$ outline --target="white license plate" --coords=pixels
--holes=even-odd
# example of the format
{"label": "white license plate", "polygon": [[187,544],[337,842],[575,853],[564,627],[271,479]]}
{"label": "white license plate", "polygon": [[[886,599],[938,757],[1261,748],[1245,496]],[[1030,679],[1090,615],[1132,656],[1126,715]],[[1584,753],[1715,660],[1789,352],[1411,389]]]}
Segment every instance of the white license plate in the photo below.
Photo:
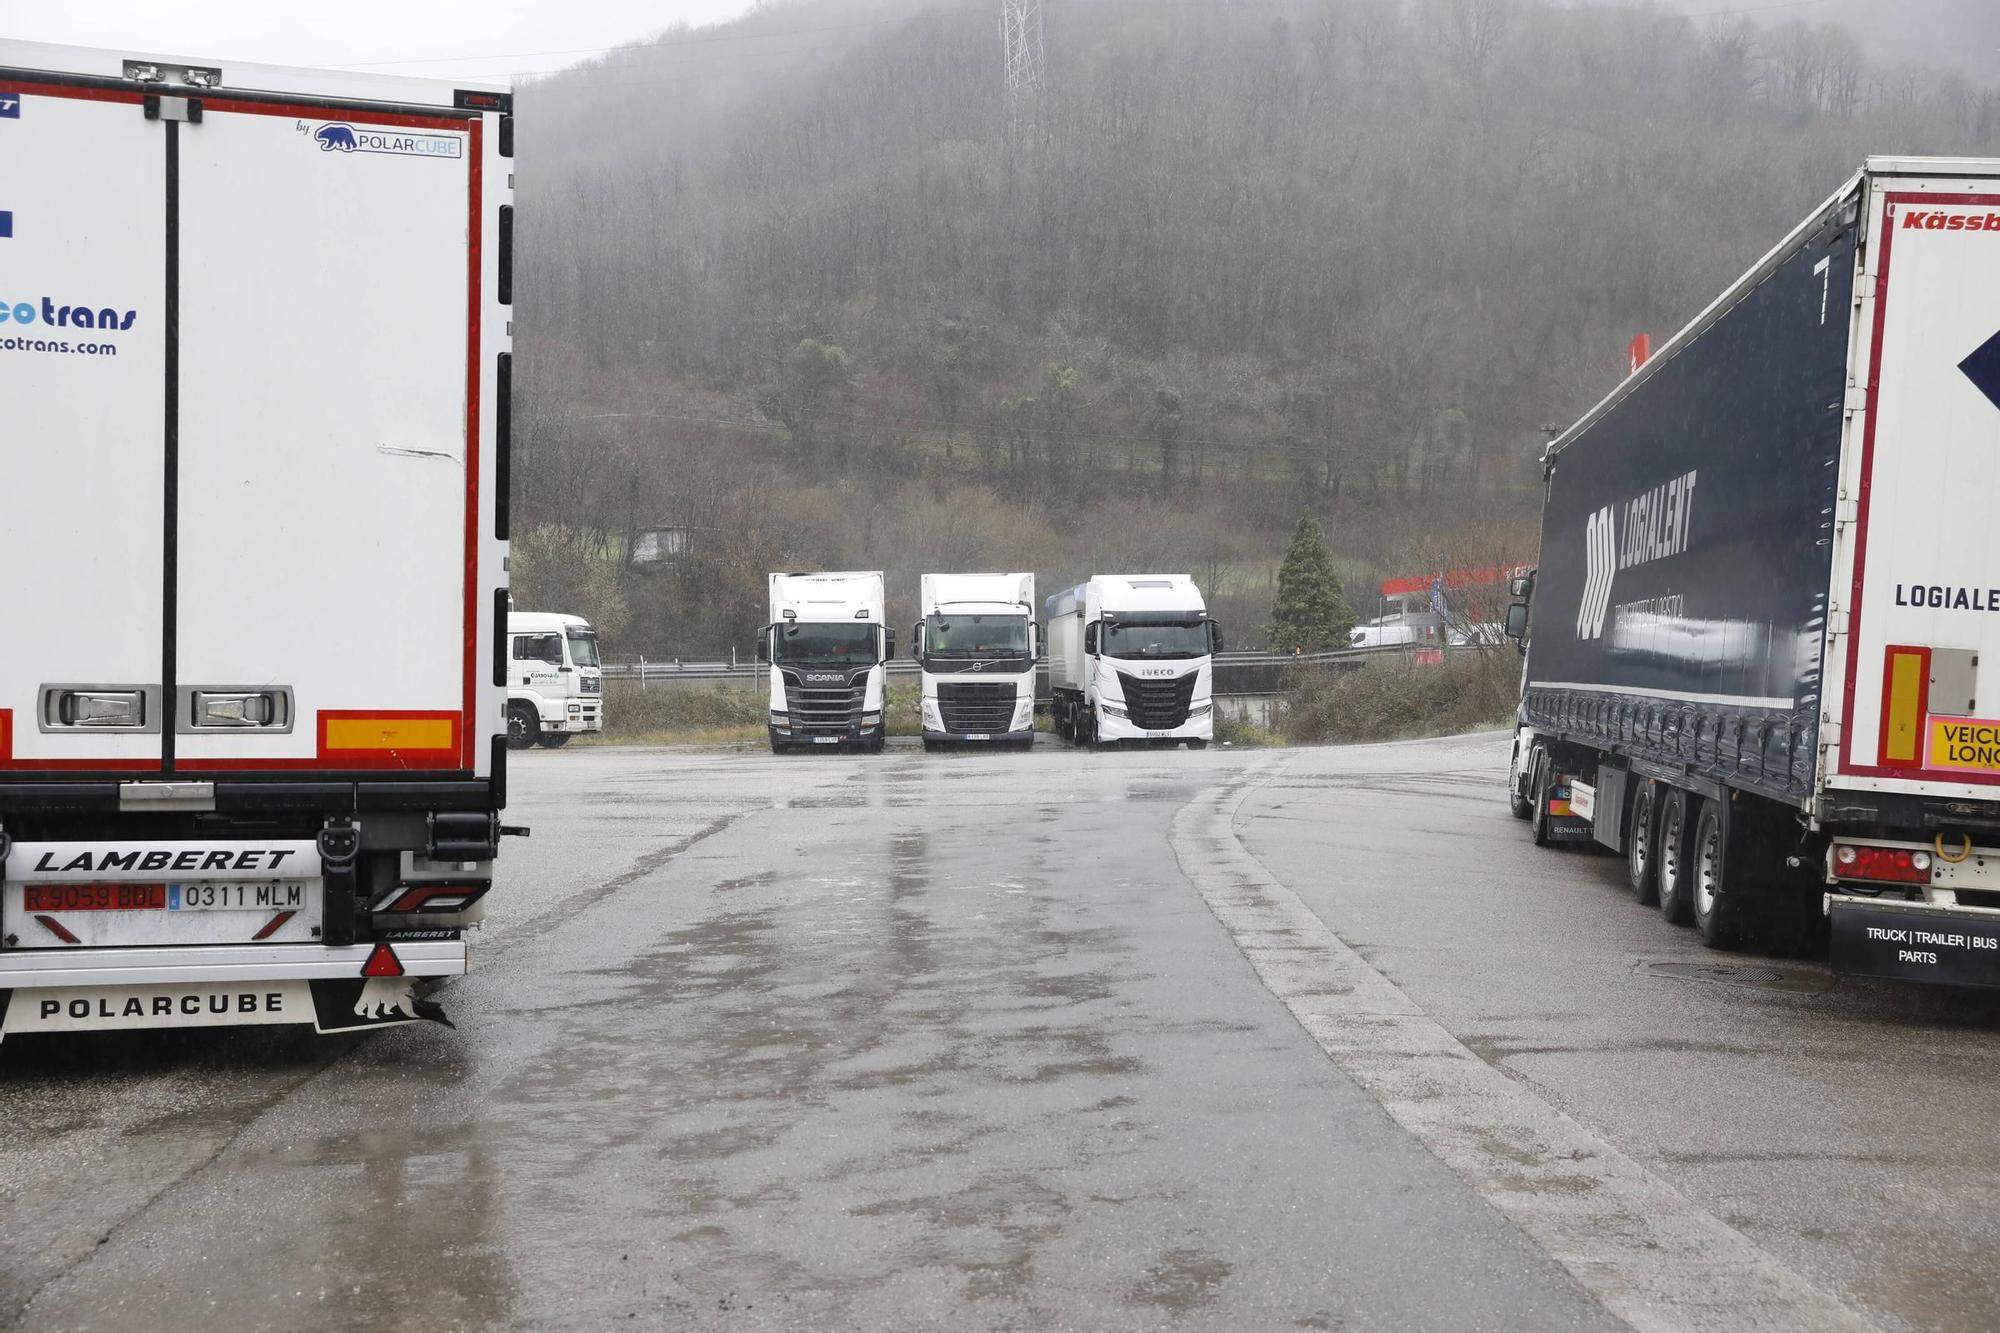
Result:
{"label": "white license plate", "polygon": [[167,911],[226,911],[233,910],[269,912],[302,910],[306,901],[306,883],[292,881],[288,882],[226,882],[167,884]]}
{"label": "white license plate", "polygon": [[1146,733],[1148,739],[1173,739],[1172,732],[1163,731],[1150,731]]}
{"label": "white license plate", "polygon": [[973,742],[988,741],[992,740],[992,734],[968,734],[966,738],[969,742]]}
{"label": "white license plate", "polygon": [[839,743],[839,738],[826,736],[812,738],[815,744],[828,745]]}

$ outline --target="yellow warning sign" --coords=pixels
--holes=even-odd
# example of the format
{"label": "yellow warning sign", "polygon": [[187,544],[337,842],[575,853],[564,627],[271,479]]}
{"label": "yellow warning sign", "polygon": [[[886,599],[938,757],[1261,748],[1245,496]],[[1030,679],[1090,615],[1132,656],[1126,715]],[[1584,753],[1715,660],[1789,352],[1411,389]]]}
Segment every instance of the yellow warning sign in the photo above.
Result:
{"label": "yellow warning sign", "polygon": [[1934,717],[1929,719],[1929,741],[1928,764],[1929,768],[1990,772],[2000,772],[2000,721]]}

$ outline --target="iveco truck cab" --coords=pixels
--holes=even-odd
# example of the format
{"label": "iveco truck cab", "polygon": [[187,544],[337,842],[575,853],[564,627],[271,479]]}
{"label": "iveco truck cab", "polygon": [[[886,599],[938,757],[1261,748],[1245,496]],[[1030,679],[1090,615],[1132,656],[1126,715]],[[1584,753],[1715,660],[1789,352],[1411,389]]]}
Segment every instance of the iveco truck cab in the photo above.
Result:
{"label": "iveco truck cab", "polygon": [[1187,575],[1098,576],[1048,599],[1046,608],[1056,732],[1074,743],[1096,746],[1119,741],[1184,742],[1192,749],[1205,747],[1213,736],[1212,657],[1222,649],[1221,627],[1208,616],[1200,590]]}
{"label": "iveco truck cab", "polygon": [[878,754],[885,744],[886,660],[894,654],[894,635],[886,623],[884,576],[878,572],[771,573],[768,611],[771,619],[759,641],[758,660],[768,663],[769,738],[774,754],[798,748],[851,746]]}
{"label": "iveco truck cab", "polygon": [[1032,744],[1039,628],[1034,621],[1034,574],[1002,574],[924,574],[921,580],[921,619],[914,628],[911,652],[922,668],[921,726],[926,750],[948,743]]}
{"label": "iveco truck cab", "polygon": [[604,722],[602,673],[596,633],[587,621],[574,615],[513,612],[508,617],[508,744],[515,749],[562,747],[573,735],[602,732]]}

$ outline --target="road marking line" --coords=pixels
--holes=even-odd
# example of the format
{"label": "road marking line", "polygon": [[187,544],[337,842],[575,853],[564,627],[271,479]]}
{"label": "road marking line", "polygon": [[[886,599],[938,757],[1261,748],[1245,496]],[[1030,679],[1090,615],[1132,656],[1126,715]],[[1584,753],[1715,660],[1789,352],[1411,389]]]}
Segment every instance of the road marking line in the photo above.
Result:
{"label": "road marking line", "polygon": [[1576,1121],[1474,1054],[1350,947],[1242,845],[1233,822],[1251,787],[1241,784],[1205,793],[1175,813],[1169,839],[1179,865],[1264,983],[1332,1059],[1432,1153],[1544,1249],[1613,1314],[1638,1330],[1863,1330],[1875,1327],[1863,1315],[1808,1281]]}

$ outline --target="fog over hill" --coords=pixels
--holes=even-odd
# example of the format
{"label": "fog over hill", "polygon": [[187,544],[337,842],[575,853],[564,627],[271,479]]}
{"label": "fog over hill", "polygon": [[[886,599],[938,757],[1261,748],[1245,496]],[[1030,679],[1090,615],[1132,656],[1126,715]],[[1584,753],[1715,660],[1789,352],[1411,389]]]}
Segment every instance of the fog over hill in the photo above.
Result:
{"label": "fog over hill", "polygon": [[[1872,154],[2000,151],[2000,94],[1965,77],[1872,59],[1870,46],[1806,8],[1690,16],[1656,5],[1561,5],[1525,0],[1048,0],[1047,84],[1010,133],[992,3],[803,0],[618,51],[520,93],[518,395],[521,583],[532,601],[602,601],[634,647],[687,654],[747,644],[769,568],[886,567],[901,591],[925,568],[1025,568],[1053,582],[1113,566],[1195,572],[1249,642],[1268,613],[1271,567],[1301,506],[1321,514],[1358,598],[1380,577],[1458,559],[1531,558],[1540,427],[1573,417],[1615,382],[1631,334],[1671,332]],[[1909,41],[1937,25],[1969,53],[1994,24],[1960,0],[1896,7]],[[685,528],[686,552],[668,563],[633,564],[639,531]]]}

